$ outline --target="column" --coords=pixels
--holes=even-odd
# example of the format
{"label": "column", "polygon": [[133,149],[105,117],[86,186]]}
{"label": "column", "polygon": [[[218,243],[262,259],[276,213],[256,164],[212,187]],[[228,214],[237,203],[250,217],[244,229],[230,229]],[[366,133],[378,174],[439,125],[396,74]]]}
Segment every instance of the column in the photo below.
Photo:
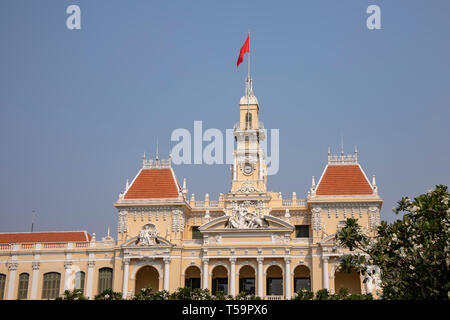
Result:
{"label": "column", "polygon": [[263,298],[263,264],[264,258],[260,257],[258,258],[257,259],[258,264],[257,271],[257,295],[262,298]]}
{"label": "column", "polygon": [[209,273],[208,266],[209,268],[208,262],[209,264],[209,260],[208,258],[204,258],[202,259],[203,263],[202,282],[202,288],[204,289],[208,289],[208,279]]}
{"label": "column", "polygon": [[170,258],[164,258],[164,290],[169,291],[169,281],[170,277],[169,272],[170,274]]}
{"label": "column", "polygon": [[86,297],[89,297],[87,298],[91,299],[93,298],[92,293],[93,286],[94,270],[95,262],[93,261],[89,261],[88,264],[87,282],[86,289]]}
{"label": "column", "polygon": [[238,156],[234,155],[234,159],[233,174],[233,180],[236,180],[237,178],[237,157]]}
{"label": "column", "polygon": [[328,257],[322,257],[323,265],[323,288],[328,290],[329,288],[329,283],[328,266]]}
{"label": "column", "polygon": [[262,180],[263,178],[263,174],[262,170],[263,172],[262,159],[262,152],[260,149],[258,153],[259,155],[259,180]]}
{"label": "column", "polygon": [[64,291],[67,290],[71,290],[72,288],[72,280],[71,276],[72,270],[72,262],[65,262],[64,265],[65,269],[64,286]]}
{"label": "column", "polygon": [[[367,281],[365,284],[366,288],[366,293],[372,293],[373,287],[373,277],[368,275],[366,275]],[[370,272],[372,270],[369,266],[368,271]]]}
{"label": "column", "polygon": [[33,262],[32,265],[33,272],[32,275],[31,292],[30,296],[30,300],[36,300],[37,298],[37,293],[39,278],[39,274],[40,262]]}
{"label": "column", "polygon": [[229,258],[231,267],[230,270],[231,270],[230,283],[230,290],[229,294],[233,296],[237,295],[236,294],[236,258]]}
{"label": "column", "polygon": [[130,259],[128,258],[124,258],[123,261],[124,266],[123,269],[123,282],[122,291],[122,295],[124,299],[127,299],[128,293],[128,289],[129,273],[129,269]]}
{"label": "column", "polygon": [[18,263],[16,262],[10,262],[12,263],[8,263],[8,268],[9,272],[8,279],[8,285],[7,300],[13,300],[14,298],[14,292],[16,276],[16,272],[18,265]]}
{"label": "column", "polygon": [[285,298],[286,300],[291,299],[291,268],[290,266],[291,258],[285,258]]}

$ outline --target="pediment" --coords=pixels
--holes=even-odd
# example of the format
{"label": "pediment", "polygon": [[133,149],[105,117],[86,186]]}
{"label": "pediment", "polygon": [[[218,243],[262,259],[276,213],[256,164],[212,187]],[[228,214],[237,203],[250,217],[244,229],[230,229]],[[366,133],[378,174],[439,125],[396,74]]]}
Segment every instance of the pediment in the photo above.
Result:
{"label": "pediment", "polygon": [[128,240],[123,244],[120,246],[123,247],[141,248],[156,247],[171,247],[174,245],[168,240],[160,236],[156,236],[154,239],[154,243],[146,244],[143,243],[138,241],[140,236],[136,236]]}
{"label": "pediment", "polygon": [[230,221],[231,216],[221,216],[206,223],[199,227],[199,231],[203,233],[214,232],[259,232],[276,231],[291,232],[294,230],[294,226],[287,222],[278,218],[271,216],[267,216],[259,217],[258,220],[255,219],[254,223],[250,223],[245,225],[233,225]]}

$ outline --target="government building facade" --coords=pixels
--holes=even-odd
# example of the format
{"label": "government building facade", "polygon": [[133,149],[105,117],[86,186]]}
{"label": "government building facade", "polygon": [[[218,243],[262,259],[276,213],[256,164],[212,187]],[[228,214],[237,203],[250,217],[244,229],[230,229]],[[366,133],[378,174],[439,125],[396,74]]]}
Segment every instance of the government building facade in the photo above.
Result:
{"label": "government building facade", "polygon": [[122,292],[125,299],[131,297],[142,288],[149,286],[154,290],[173,291],[180,287],[207,288],[213,293],[220,291],[233,296],[243,291],[268,299],[291,299],[299,289],[304,288],[314,291],[325,288],[332,292],[347,287],[351,293],[375,293],[374,280],[366,281],[354,271],[347,273],[337,271],[340,258],[346,251],[336,245],[335,234],[347,218],[356,218],[366,234],[373,236],[380,221],[380,211],[382,204],[374,178],[370,182],[359,163],[357,151],[353,154],[328,155],[328,161],[319,180],[313,177],[310,189],[305,199],[297,198],[295,191],[287,200],[280,193],[267,191],[267,168],[264,152],[259,143],[265,139],[265,132],[259,118],[259,106],[249,77],[246,87],[246,93],[239,101],[239,123],[234,129],[236,144],[230,191],[219,195],[219,199],[210,199],[208,194],[200,200],[187,193],[186,180],[179,184],[169,159],[143,159],[142,167],[132,181],[128,183],[116,202],[118,225],[116,239],[109,235],[99,240],[85,231],[14,233],[0,233],[0,299],[54,299],[68,289],[81,288],[85,296],[92,299],[107,288]]}

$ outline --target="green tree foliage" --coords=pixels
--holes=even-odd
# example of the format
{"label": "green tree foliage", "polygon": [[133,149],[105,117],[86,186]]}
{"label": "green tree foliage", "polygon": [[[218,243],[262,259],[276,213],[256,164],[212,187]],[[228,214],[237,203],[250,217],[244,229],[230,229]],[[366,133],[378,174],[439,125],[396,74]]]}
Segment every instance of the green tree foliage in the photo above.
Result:
{"label": "green tree foliage", "polygon": [[122,293],[120,292],[115,292],[111,289],[106,289],[101,293],[95,296],[94,300],[122,300]]}
{"label": "green tree foliage", "polygon": [[336,239],[339,245],[348,249],[353,253],[342,257],[339,270],[348,272],[353,268],[364,276],[379,276],[380,284],[382,291],[382,298],[387,299],[449,299],[450,289],[449,253],[450,249],[450,225],[449,194],[446,186],[438,185],[436,188],[411,200],[407,197],[403,197],[393,209],[396,214],[403,213],[402,219],[389,224],[383,221],[377,230],[376,238],[370,238],[363,232],[356,219],[347,219],[345,226],[336,235]]}
{"label": "green tree foliage", "polygon": [[230,295],[225,295],[223,291],[218,291],[215,295],[211,295],[209,289],[200,289],[198,288],[193,290],[189,287],[179,288],[177,290],[170,294],[166,291],[152,291],[151,287],[141,288],[140,292],[136,293],[131,299],[136,300],[259,300],[260,298],[254,295],[250,295],[244,292],[242,292],[234,298]]}
{"label": "green tree foliage", "polygon": [[296,294],[291,300],[373,300],[372,294],[350,294],[347,288],[341,288],[338,293],[332,294],[326,289],[317,290],[316,294],[308,290],[304,289],[299,290]]}
{"label": "green tree foliage", "polygon": [[82,289],[75,289],[71,291],[69,290],[65,290],[62,297],[57,297],[56,300],[85,300],[88,298],[84,297],[84,296],[81,290]]}

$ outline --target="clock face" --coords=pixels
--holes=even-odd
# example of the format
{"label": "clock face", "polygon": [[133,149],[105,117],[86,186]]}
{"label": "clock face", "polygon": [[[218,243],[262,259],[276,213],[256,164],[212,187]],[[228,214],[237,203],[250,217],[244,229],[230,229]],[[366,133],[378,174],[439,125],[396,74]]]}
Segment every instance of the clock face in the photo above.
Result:
{"label": "clock face", "polygon": [[246,174],[250,174],[253,170],[252,166],[250,164],[246,164],[244,167],[244,173]]}

